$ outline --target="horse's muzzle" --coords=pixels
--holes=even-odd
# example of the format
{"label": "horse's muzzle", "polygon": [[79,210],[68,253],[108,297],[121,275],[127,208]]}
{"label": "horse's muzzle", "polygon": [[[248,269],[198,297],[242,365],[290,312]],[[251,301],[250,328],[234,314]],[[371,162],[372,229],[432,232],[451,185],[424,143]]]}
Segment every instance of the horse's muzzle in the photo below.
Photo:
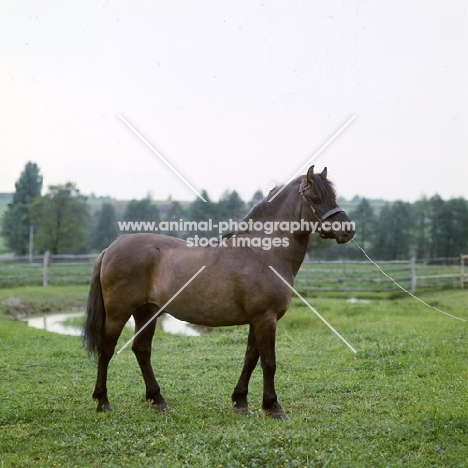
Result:
{"label": "horse's muzzle", "polygon": [[339,232],[336,232],[336,238],[335,236],[336,241],[338,244],[342,244],[346,243],[351,240],[354,236],[355,232],[355,229],[349,228]]}

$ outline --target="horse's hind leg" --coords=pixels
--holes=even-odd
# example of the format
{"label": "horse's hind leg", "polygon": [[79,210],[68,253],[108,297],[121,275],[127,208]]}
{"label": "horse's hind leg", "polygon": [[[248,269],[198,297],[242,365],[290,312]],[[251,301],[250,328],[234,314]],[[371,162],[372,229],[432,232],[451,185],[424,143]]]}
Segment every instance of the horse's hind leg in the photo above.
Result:
{"label": "horse's hind leg", "polygon": [[112,409],[107,396],[107,388],[106,384],[107,380],[108,366],[114,352],[117,341],[124,326],[127,321],[122,319],[118,321],[106,319],[103,342],[99,351],[98,358],[98,367],[96,383],[94,391],[92,395],[94,399],[98,400],[97,411],[110,411]]}
{"label": "horse's hind leg", "polygon": [[132,349],[138,361],[146,387],[146,400],[152,401],[152,407],[160,411],[168,411],[169,407],[160,392],[160,387],[156,380],[151,363],[151,346],[157,319],[150,320],[157,313],[158,307],[148,304],[140,308],[134,313],[135,325],[135,337],[133,342]]}
{"label": "horse's hind leg", "polygon": [[257,364],[259,359],[259,352],[253,327],[251,325],[249,329],[248,341],[245,356],[243,368],[239,379],[231,398],[234,404],[234,412],[250,415],[254,413],[248,408],[247,396],[248,392],[248,386],[251,375]]}

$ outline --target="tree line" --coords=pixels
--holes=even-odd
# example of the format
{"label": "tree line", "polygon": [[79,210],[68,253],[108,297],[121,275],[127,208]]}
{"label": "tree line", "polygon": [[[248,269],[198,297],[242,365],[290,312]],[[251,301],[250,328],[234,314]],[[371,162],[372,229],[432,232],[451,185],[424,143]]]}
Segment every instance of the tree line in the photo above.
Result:
{"label": "tree line", "polygon": [[[207,203],[199,199],[190,204],[169,199],[162,209],[148,196],[140,200],[132,200],[126,204],[123,213],[116,213],[116,203],[111,201],[102,202],[100,210],[95,210],[96,203],[90,203],[89,198],[81,194],[75,183],[68,183],[49,186],[47,192],[42,196],[43,177],[37,164],[28,161],[16,184],[13,198],[4,215],[1,233],[9,250],[19,255],[26,255],[29,250],[30,240],[32,235],[34,252],[42,253],[48,250],[53,254],[72,253],[83,253],[102,250],[120,235],[118,221],[153,221],[157,223],[164,220],[171,221],[187,220],[198,221],[211,219],[215,222],[230,218],[241,217],[256,203],[264,197],[258,190],[249,202],[244,202],[236,191],[226,192],[218,202],[212,202],[206,191],[201,192]],[[183,233],[173,231],[166,234],[182,237]]]}
{"label": "tree line", "polygon": [[[350,214],[351,218],[356,223],[356,232],[355,239],[372,258],[384,260],[404,260],[413,257],[420,259],[425,259],[445,257],[453,257],[468,253],[468,201],[462,198],[454,198],[444,201],[438,194],[429,198],[424,197],[413,203],[398,201],[391,203],[385,203],[378,212],[374,209],[369,201],[363,198]],[[346,253],[347,258],[360,258],[362,255],[360,251],[347,244]],[[325,255],[333,255],[332,251]]]}
{"label": "tree line", "polygon": [[[9,249],[20,255],[27,255],[32,234],[34,253],[41,253],[48,250],[53,254],[97,252],[105,248],[121,234],[118,227],[118,221],[193,221],[241,219],[251,207],[263,198],[263,194],[258,190],[249,201],[245,202],[236,191],[226,192],[217,203],[211,200],[206,190],[201,192],[207,203],[198,198],[191,203],[182,203],[171,199],[161,206],[154,202],[150,196],[140,200],[131,200],[119,214],[116,210],[116,203],[103,200],[100,209],[92,209],[97,204],[91,204],[73,183],[49,186],[47,192],[42,196],[42,176],[36,163],[28,162],[15,185],[13,199],[4,215],[1,233]],[[351,208],[346,207],[349,215],[356,224],[356,241],[374,258],[383,260],[417,258],[451,257],[468,252],[468,202],[462,198],[456,198],[445,201],[439,195],[428,198],[423,198],[413,203],[398,201],[385,204],[378,210],[368,200],[362,199]],[[311,257],[325,259],[360,258],[363,254],[352,244],[338,247],[334,241],[321,239],[318,235],[311,235],[309,246]],[[197,234],[174,231],[165,234],[181,237]]]}

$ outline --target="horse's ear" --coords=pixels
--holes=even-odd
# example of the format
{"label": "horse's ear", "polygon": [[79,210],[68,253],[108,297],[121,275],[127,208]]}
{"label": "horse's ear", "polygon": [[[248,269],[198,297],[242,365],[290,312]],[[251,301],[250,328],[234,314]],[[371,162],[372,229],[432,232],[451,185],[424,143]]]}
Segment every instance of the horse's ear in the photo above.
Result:
{"label": "horse's ear", "polygon": [[314,165],[313,165],[308,169],[307,176],[307,181],[313,182],[314,170]]}
{"label": "horse's ear", "polygon": [[322,178],[326,179],[327,177],[327,167],[325,167],[321,173],[322,174],[320,174]]}

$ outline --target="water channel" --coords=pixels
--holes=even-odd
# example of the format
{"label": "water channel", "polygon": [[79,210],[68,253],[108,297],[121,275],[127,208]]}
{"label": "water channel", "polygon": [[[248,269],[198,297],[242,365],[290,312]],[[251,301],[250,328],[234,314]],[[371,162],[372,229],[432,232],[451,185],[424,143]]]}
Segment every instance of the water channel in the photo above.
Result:
{"label": "water channel", "polygon": [[[80,336],[81,332],[81,324],[84,320],[84,316],[84,312],[73,311],[69,312],[32,317],[25,320],[29,326],[65,335]],[[163,314],[157,321],[157,328],[169,333],[173,334],[191,336],[199,336],[200,332],[193,325],[179,320],[167,314]],[[126,326],[134,330],[134,322],[132,316]],[[72,324],[67,324],[67,322],[72,322]],[[79,317],[83,318],[81,322]]]}

